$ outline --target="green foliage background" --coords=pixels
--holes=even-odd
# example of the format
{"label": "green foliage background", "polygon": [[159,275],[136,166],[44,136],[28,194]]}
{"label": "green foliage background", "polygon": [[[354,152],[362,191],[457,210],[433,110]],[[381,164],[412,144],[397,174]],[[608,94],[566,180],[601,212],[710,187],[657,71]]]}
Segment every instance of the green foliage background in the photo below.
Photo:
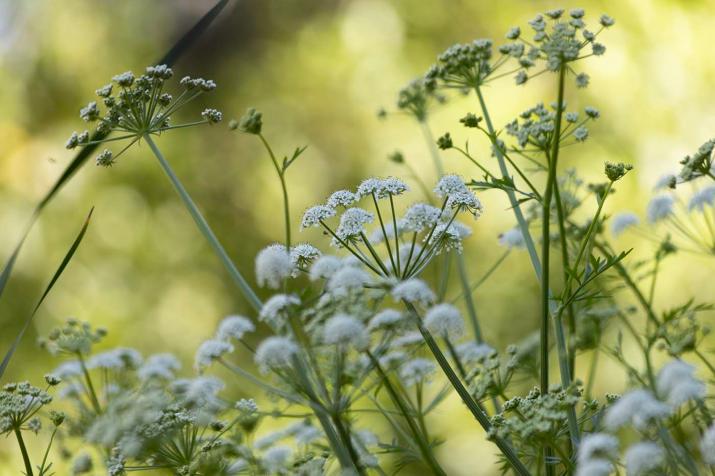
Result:
{"label": "green foliage background", "polygon": [[[677,161],[715,132],[715,62],[710,60],[714,3],[710,0],[537,1],[403,0],[268,0],[260,2],[235,1],[175,69],[177,75],[192,74],[215,79],[220,87],[205,102],[222,110],[228,120],[252,105],[264,112],[264,132],[276,149],[288,155],[296,145],[309,148],[289,173],[294,225],[304,209],[337,188],[354,187],[365,175],[404,175],[404,170],[386,160],[389,153],[399,149],[429,184],[434,181],[433,169],[419,128],[409,117],[392,115],[380,122],[374,113],[383,106],[392,111],[398,89],[424,71],[446,46],[478,37],[501,39],[510,25],[523,25],[538,12],[555,7],[585,7],[589,17],[608,12],[618,24],[603,35],[607,55],[584,62],[593,83],[587,90],[567,93],[569,103],[596,106],[603,112],[585,145],[565,151],[564,164],[577,167],[586,180],[597,181],[604,160],[632,162],[637,171],[618,184],[618,195],[606,205],[608,214],[627,207],[642,213],[658,176],[677,169]],[[7,348],[93,204],[95,217],[80,251],[40,313],[9,368],[6,380],[39,380],[58,363],[36,348],[33,340],[72,315],[110,329],[107,345],[131,345],[145,352],[173,351],[182,357],[189,372],[194,348],[212,333],[216,322],[229,313],[251,313],[198,232],[145,145],[123,156],[115,167],[103,170],[89,163],[50,205],[31,234],[0,304],[0,347]],[[207,0],[126,0],[119,2],[88,0],[1,0],[0,5],[0,258],[7,259],[35,205],[74,155],[63,147],[67,135],[83,126],[77,112],[113,74],[150,64],[214,2]],[[253,282],[253,256],[259,249],[283,236],[280,193],[270,162],[254,138],[229,131],[222,125],[170,132],[158,142],[244,274]],[[523,252],[514,252],[475,297],[487,338],[499,346],[522,339],[538,327],[538,286]],[[461,404],[453,398],[433,421],[436,431],[451,436],[440,452],[452,474],[492,474],[493,450],[476,426],[463,425]],[[711,299],[715,259],[682,255],[668,260],[655,305],[673,307],[691,297]],[[483,274],[502,252],[496,237],[513,225],[504,195],[493,192],[480,196],[487,209],[465,245],[473,279]],[[518,89],[508,77],[488,89],[487,98],[500,126],[537,101],[552,101],[555,78],[546,75]],[[435,135],[450,130],[458,145],[469,137],[456,120],[477,107],[473,98],[455,97],[434,112],[431,122]],[[619,390],[625,381],[615,365],[605,360],[597,384],[601,391]],[[0,441],[0,474],[16,474],[18,463],[13,440]],[[448,169],[473,178],[477,172],[454,152],[443,154]],[[637,247],[633,260],[650,256],[653,244],[625,239],[622,248]],[[470,147],[482,158],[489,154],[485,139],[471,134]],[[312,231],[296,235],[325,247],[328,241]],[[236,398],[253,393],[253,388],[237,385],[229,390]],[[181,114],[198,116],[202,104]]]}

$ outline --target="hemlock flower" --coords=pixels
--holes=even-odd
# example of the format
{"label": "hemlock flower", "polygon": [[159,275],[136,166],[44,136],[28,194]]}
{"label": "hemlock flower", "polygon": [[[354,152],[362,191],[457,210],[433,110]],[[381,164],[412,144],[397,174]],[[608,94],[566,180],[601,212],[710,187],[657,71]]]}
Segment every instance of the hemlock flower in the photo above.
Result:
{"label": "hemlock flower", "polygon": [[114,370],[135,369],[139,367],[142,363],[143,359],[140,353],[134,349],[121,347],[109,351],[93,355],[87,362],[87,368],[92,369],[110,369]]}
{"label": "hemlock flower", "polygon": [[329,279],[327,283],[327,288],[332,294],[343,296],[353,291],[357,291],[362,290],[365,286],[371,282],[371,275],[362,269],[357,267],[349,266],[344,266],[333,274]]}
{"label": "hemlock flower", "polygon": [[705,384],[694,376],[695,371],[695,367],[681,360],[674,360],[662,367],[657,376],[656,383],[656,387],[659,397],[671,405],[676,408],[691,400],[700,400],[704,398],[706,393],[706,389]]}
{"label": "hemlock flower", "polygon": [[592,433],[584,436],[579,446],[577,459],[579,466],[590,462],[594,460],[604,460],[609,463],[618,459],[619,442],[617,438],[611,435],[603,433]]}
{"label": "hemlock flower", "polygon": [[241,340],[246,333],[253,332],[255,331],[255,326],[251,320],[245,317],[238,315],[233,315],[225,318],[220,323],[216,334],[216,338],[223,341],[229,341],[232,339]]}
{"label": "hemlock flower", "polygon": [[525,239],[519,227],[515,227],[499,235],[498,240],[499,244],[506,247],[510,249],[515,248],[525,248]]}
{"label": "hemlock flower", "polygon": [[400,367],[399,374],[400,377],[406,386],[410,387],[424,382],[430,378],[436,371],[436,367],[434,363],[426,359],[420,358],[415,358],[405,363]]}
{"label": "hemlock flower", "polygon": [[281,287],[284,281],[294,273],[294,263],[289,252],[284,245],[274,244],[265,248],[258,253],[255,260],[255,266],[256,278],[259,286],[267,286],[273,289],[277,289]]}
{"label": "hemlock flower", "polygon": [[611,232],[614,237],[618,237],[629,228],[637,226],[640,222],[638,216],[633,213],[629,212],[623,212],[614,216],[611,220]]}
{"label": "hemlock flower", "polygon": [[233,345],[226,341],[215,339],[204,341],[201,345],[200,345],[195,355],[195,369],[200,372],[212,364],[216,360],[220,358],[227,353],[232,353],[234,349]]}
{"label": "hemlock flower", "polygon": [[259,320],[265,322],[274,328],[281,328],[285,323],[293,307],[300,305],[300,299],[294,295],[279,294],[275,295],[265,302],[259,314]]}
{"label": "hemlock flower", "polygon": [[344,263],[342,259],[331,255],[324,255],[317,259],[310,268],[309,277],[311,281],[316,281],[320,279],[328,279],[344,266]]}
{"label": "hemlock flower", "polygon": [[177,358],[173,355],[168,353],[160,353],[156,354],[150,355],[142,366],[138,369],[137,374],[141,381],[145,381],[155,379],[159,379],[170,380],[174,378],[174,373],[181,369],[181,364]]}
{"label": "hemlock flower", "polygon": [[327,201],[327,206],[334,208],[338,208],[340,206],[347,208],[359,200],[359,196],[354,193],[347,190],[340,190],[331,194]]}
{"label": "hemlock flower", "polygon": [[268,449],[262,456],[261,463],[269,475],[270,474],[274,474],[282,472],[287,467],[289,458],[292,454],[292,449],[286,446],[275,446]]}
{"label": "hemlock flower", "polygon": [[324,327],[324,335],[323,339],[326,344],[352,346],[358,350],[365,349],[369,344],[369,336],[363,323],[353,317],[346,314],[337,314],[327,320]]}
{"label": "hemlock flower", "polygon": [[[345,242],[352,242],[360,238],[364,231],[364,225],[374,222],[374,215],[362,208],[348,208],[341,216],[339,225],[335,233],[339,239]],[[340,242],[334,238],[333,243],[334,246],[342,246]]]}
{"label": "hemlock flower", "polygon": [[673,213],[674,201],[673,197],[669,195],[660,195],[652,198],[647,207],[647,219],[652,225],[669,217]]}
{"label": "hemlock flower", "polygon": [[629,392],[622,396],[606,410],[604,421],[604,425],[609,431],[614,431],[627,424],[631,424],[637,429],[644,429],[657,420],[670,416],[671,410],[669,406],[657,400],[649,391],[642,389],[638,389]]}
{"label": "hemlock flower", "polygon": [[418,233],[435,225],[439,221],[442,214],[441,210],[433,206],[422,203],[416,203],[408,208],[402,220],[402,225],[406,231]]}
{"label": "hemlock flower", "polygon": [[373,316],[368,323],[368,330],[390,329],[395,327],[404,321],[404,315],[399,311],[392,309],[384,309]]}
{"label": "hemlock flower", "polygon": [[391,295],[395,301],[403,300],[413,304],[420,304],[423,306],[427,306],[436,300],[436,296],[434,293],[424,281],[416,278],[412,278],[399,283],[392,288]]}
{"label": "hemlock flower", "polygon": [[223,117],[219,110],[208,108],[201,113],[203,120],[193,123],[174,125],[170,123],[171,116],[178,110],[201,94],[214,90],[217,85],[212,81],[199,78],[184,77],[179,83],[185,90],[175,98],[164,90],[165,84],[173,75],[172,69],[165,65],[148,66],[143,74],[137,77],[130,71],[114,76],[112,80],[114,84],[109,84],[97,89],[96,93],[106,109],[103,114],[97,101],[92,101],[80,110],[80,118],[86,122],[96,124],[94,140],[90,142],[88,133],[79,135],[74,131],[65,145],[69,150],[81,145],[105,142],[106,136],[112,132],[119,132],[122,136],[111,140],[126,140],[130,143],[115,154],[106,148],[97,158],[97,164],[101,166],[110,166],[133,144],[146,135],[158,134],[176,128],[196,125],[204,123],[211,124],[219,122]]}
{"label": "hemlock flower", "polygon": [[478,343],[473,341],[469,341],[458,344],[455,349],[462,363],[467,364],[472,364],[481,362],[490,357],[496,355],[495,349],[484,343]]}
{"label": "hemlock flower", "polygon": [[434,189],[434,193],[441,198],[464,192],[468,192],[468,190],[462,179],[456,175],[444,175],[438,182]]}
{"label": "hemlock flower", "polygon": [[316,226],[320,226],[321,222],[335,216],[335,212],[334,208],[324,205],[318,205],[308,209],[304,214],[301,224],[301,228],[303,229]]}
{"label": "hemlock flower", "polygon": [[453,305],[446,303],[441,303],[430,308],[425,315],[424,320],[425,327],[433,334],[440,337],[453,339],[461,336],[464,332],[464,322],[458,309]]}
{"label": "hemlock flower", "polygon": [[613,182],[620,180],[627,172],[633,169],[633,165],[622,163],[616,163],[606,162],[605,167],[605,173],[609,180]]}
{"label": "hemlock flower", "polygon": [[291,366],[293,357],[298,351],[297,345],[289,338],[277,336],[269,337],[260,343],[256,351],[254,358],[262,373],[266,373],[274,369],[280,369]]}
{"label": "hemlock flower", "polygon": [[633,445],[628,448],[624,456],[625,464],[628,476],[645,476],[658,469],[665,463],[665,453],[662,447],[652,442],[641,442]]}
{"label": "hemlock flower", "polygon": [[257,135],[261,133],[262,125],[262,113],[253,108],[248,108],[246,112],[240,119],[237,124],[237,128],[246,133]]}
{"label": "hemlock flower", "polygon": [[710,185],[699,190],[692,195],[688,203],[688,211],[692,212],[694,211],[705,212],[705,207],[712,207],[715,203],[715,185]]}

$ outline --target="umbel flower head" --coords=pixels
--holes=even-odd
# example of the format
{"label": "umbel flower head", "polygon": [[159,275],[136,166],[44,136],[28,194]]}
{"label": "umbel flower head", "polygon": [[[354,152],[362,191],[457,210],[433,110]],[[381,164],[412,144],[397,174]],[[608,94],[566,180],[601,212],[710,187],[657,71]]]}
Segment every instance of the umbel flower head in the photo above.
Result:
{"label": "umbel flower head", "polygon": [[[100,101],[106,109],[102,112],[97,101],[92,101],[80,110],[80,116],[84,121],[95,125],[95,134],[91,140],[89,130],[81,133],[73,132],[66,144],[67,149],[73,149],[79,146],[106,142],[128,140],[129,144],[125,146],[117,153],[105,148],[96,159],[97,164],[103,166],[112,166],[119,156],[144,135],[157,134],[172,129],[202,124],[213,124],[222,121],[222,113],[215,109],[205,109],[201,114],[202,120],[185,124],[171,125],[171,116],[182,107],[203,93],[212,91],[217,87],[214,81],[186,76],[180,80],[181,92],[175,97],[164,89],[166,81],[173,77],[173,70],[165,65],[148,66],[143,74],[137,77],[130,70],[112,77],[112,82],[98,89],[96,93]],[[105,138],[112,132],[117,132],[123,135],[108,140]]]}

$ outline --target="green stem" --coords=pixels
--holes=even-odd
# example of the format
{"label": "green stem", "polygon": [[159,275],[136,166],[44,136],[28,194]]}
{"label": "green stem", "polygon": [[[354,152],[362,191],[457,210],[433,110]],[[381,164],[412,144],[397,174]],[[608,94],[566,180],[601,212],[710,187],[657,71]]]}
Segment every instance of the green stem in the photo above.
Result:
{"label": "green stem", "polygon": [[477,316],[476,308],[474,304],[472,294],[469,283],[469,279],[467,275],[466,263],[465,262],[464,257],[461,253],[457,253],[457,260],[461,284],[462,286],[468,317],[473,330],[475,341],[479,344],[483,343],[483,338]]}
{"label": "green stem", "polygon": [[204,236],[220,259],[226,269],[245,297],[256,311],[260,311],[263,304],[256,295],[234,264],[184,187],[173,171],[171,167],[149,135],[145,133],[144,137],[184,204],[194,220],[199,230]]}
{"label": "green stem", "polygon": [[94,411],[98,416],[101,412],[101,407],[99,403],[97,395],[90,376],[81,353],[77,353],[80,364],[81,369],[87,385],[90,398]]}
{"label": "green stem", "polygon": [[33,471],[32,466],[27,449],[24,442],[20,429],[17,427],[15,427],[14,430],[15,435],[18,442],[23,459],[24,464],[26,473],[26,476],[33,476]]}
{"label": "green stem", "polygon": [[281,185],[283,197],[284,215],[286,238],[286,249],[290,251],[291,243],[291,235],[290,214],[288,193],[284,175],[285,170],[280,167],[276,157],[267,141],[262,134],[257,134],[267,151],[278,175]]}
{"label": "green stem", "polygon": [[[404,301],[404,303],[414,320],[425,342],[441,368],[455,390],[474,417],[486,432],[490,434],[492,428],[490,420],[485,411],[478,402],[475,401],[470,394],[454,371],[429,331],[422,325],[421,318],[416,309],[411,303]],[[507,441],[496,435],[490,435],[491,439],[501,451],[506,459],[511,465],[517,474],[524,476],[531,474],[519,459],[516,452]]]}

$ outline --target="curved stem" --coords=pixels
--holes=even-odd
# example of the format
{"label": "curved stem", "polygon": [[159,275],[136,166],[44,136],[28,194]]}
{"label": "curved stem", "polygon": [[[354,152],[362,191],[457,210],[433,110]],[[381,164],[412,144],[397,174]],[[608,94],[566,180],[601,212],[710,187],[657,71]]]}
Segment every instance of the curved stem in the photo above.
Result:
{"label": "curved stem", "polygon": [[284,216],[286,239],[286,249],[290,251],[291,243],[291,233],[290,214],[288,194],[285,178],[285,169],[281,168],[275,155],[274,154],[272,149],[262,134],[258,134],[258,136],[262,142],[270,157],[280,181],[282,190],[284,211]]}
{"label": "curved stem", "polygon": [[238,287],[254,309],[259,312],[262,307],[262,303],[230,258],[199,210],[165,158],[149,135],[147,133],[144,137],[189,212],[194,220],[199,230],[207,240]]}

